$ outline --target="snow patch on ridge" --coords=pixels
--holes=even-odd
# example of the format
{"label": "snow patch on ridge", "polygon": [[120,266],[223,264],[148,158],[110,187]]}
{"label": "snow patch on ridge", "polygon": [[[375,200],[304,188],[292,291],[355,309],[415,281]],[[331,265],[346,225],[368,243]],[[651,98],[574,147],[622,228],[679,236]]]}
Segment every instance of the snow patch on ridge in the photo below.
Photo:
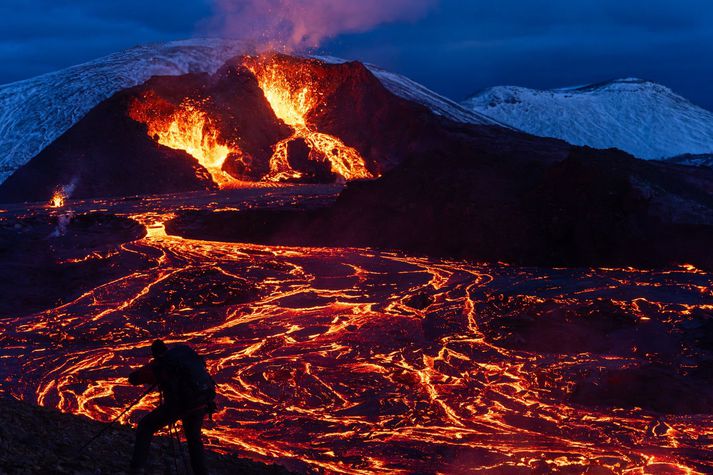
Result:
{"label": "snow patch on ridge", "polygon": [[142,83],[155,75],[179,75],[194,72],[214,72],[229,58],[245,51],[245,45],[241,43],[202,39],[139,46],[59,71],[0,86],[0,184],[17,169],[36,155],[72,126],[99,103],[119,91]]}
{"label": "snow patch on ridge", "polygon": [[[95,106],[119,91],[141,84],[153,76],[195,73],[214,73],[229,59],[238,55],[254,53],[254,48],[245,42],[221,39],[195,39],[139,46],[66,69],[29,79],[0,86],[0,184],[16,170],[35,156],[75,124]],[[392,93],[429,107],[436,113],[457,121],[479,124],[494,124],[492,120],[470,111],[455,103],[402,76],[368,66]],[[321,59],[333,61],[344,61],[326,57]]]}
{"label": "snow patch on ridge", "polygon": [[667,159],[668,162],[678,164],[692,166],[713,168],[713,154],[685,154]]}

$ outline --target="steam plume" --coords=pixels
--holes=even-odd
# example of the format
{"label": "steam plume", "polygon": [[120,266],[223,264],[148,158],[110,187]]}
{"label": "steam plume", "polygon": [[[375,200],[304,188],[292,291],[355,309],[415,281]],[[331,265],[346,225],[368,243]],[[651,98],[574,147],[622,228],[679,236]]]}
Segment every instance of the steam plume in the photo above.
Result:
{"label": "steam plume", "polygon": [[66,198],[70,198],[74,192],[76,187],[78,183],[78,177],[75,176],[68,184],[62,186],[60,189],[62,193]]}
{"label": "steam plume", "polygon": [[346,33],[364,32],[380,24],[389,22],[415,20],[424,14],[438,0],[213,0],[216,12],[215,17],[206,24],[212,32],[219,31],[226,37],[239,38],[256,42],[259,48],[295,51],[318,47],[324,40]]}

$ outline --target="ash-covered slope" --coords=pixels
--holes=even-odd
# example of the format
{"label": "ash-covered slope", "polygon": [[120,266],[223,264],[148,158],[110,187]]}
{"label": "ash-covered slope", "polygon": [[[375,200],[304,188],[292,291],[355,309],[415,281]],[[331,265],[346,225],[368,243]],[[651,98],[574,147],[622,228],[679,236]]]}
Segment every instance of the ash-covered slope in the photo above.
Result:
{"label": "ash-covered slope", "polygon": [[[94,107],[117,92],[143,83],[153,76],[180,75],[191,73],[215,73],[228,59],[237,55],[252,53],[252,47],[242,42],[219,39],[195,39],[140,46],[106,56],[90,62],[34,78],[0,86],[0,183],[80,120]],[[472,112],[401,76],[370,66],[374,73],[391,92],[407,99],[422,103],[436,112],[453,120],[477,123],[491,123],[488,119]]]}
{"label": "ash-covered slope", "polygon": [[596,148],[618,148],[642,159],[660,159],[685,154],[700,154],[713,152],[713,113],[698,107],[665,86],[645,80],[629,78],[582,87],[547,90],[537,90],[518,87],[504,86],[487,89],[462,102],[465,107],[521,130],[538,136],[559,138],[576,145],[584,145]]}
{"label": "ash-covered slope", "polygon": [[[77,452],[92,436],[105,428],[104,424],[81,417],[27,404],[5,396],[0,402],[0,473],[20,475],[41,474],[128,474],[130,456],[133,446],[134,432],[126,426],[116,426],[94,442],[81,453]],[[277,465],[268,465],[208,451],[208,468],[215,474],[274,475],[287,475],[291,472]],[[155,475],[176,472],[176,464],[183,471],[183,460],[174,461],[174,454],[180,457],[174,442],[165,436],[156,439],[153,443],[151,457],[145,473]]]}

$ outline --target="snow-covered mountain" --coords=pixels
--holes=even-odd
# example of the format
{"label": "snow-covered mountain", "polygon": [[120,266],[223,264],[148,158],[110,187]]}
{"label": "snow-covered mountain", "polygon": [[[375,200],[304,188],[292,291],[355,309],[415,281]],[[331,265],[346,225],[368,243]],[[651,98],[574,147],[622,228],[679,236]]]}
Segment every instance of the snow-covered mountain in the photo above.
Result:
{"label": "snow-covered mountain", "polygon": [[[243,42],[219,39],[194,39],[140,46],[103,57],[93,61],[37,77],[0,86],[0,183],[71,127],[99,103],[121,90],[140,84],[156,75],[179,75],[198,72],[214,73],[226,60],[237,55],[253,53],[253,49]],[[370,66],[374,73],[390,91],[398,95],[423,104],[439,114],[457,121],[480,124],[493,124],[491,120],[439,95],[404,77]]]}
{"label": "snow-covered mountain", "polygon": [[643,159],[660,159],[685,154],[703,154],[713,152],[713,113],[698,107],[665,86],[645,80],[628,78],[588,86],[548,90],[536,90],[519,87],[504,86],[487,89],[464,101],[463,105],[471,110],[485,115],[516,128],[535,135],[558,138],[577,145],[586,145],[596,148],[618,148]]}

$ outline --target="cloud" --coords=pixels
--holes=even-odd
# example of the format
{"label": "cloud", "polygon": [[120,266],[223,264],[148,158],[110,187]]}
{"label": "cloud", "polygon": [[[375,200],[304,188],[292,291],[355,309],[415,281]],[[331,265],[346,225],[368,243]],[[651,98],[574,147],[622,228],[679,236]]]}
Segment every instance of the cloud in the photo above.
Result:
{"label": "cloud", "polygon": [[713,63],[705,59],[713,57],[713,3],[709,0],[576,0],[551,0],[536,2],[529,0],[440,0],[438,8],[415,24],[398,24],[376,29],[364,34],[344,36],[324,44],[324,51],[331,55],[366,61],[404,74],[453,99],[461,99],[482,88],[505,84],[542,88],[548,88],[596,82],[622,76],[638,76],[660,82],[704,107],[713,108],[713,91],[708,85],[712,76]]}
{"label": "cloud", "polygon": [[91,0],[3,0],[0,4],[0,62],[4,65],[0,72],[0,84],[26,78],[83,62],[142,43],[188,37],[193,31],[197,17],[208,16],[211,11],[207,4],[191,2],[192,7],[170,7],[162,2],[147,2],[143,0],[130,0],[98,2]]}
{"label": "cloud", "polygon": [[409,76],[457,100],[482,87],[506,83],[545,88],[600,80],[622,75],[637,75],[660,81],[702,105],[713,109],[713,91],[708,85],[713,74],[713,34],[713,2],[709,0],[497,0],[229,0],[1,0],[0,11],[0,83],[21,79],[82,62],[138,44],[184,38],[194,35],[250,38],[266,47],[298,50],[321,46],[322,53],[371,62]]}
{"label": "cloud", "polygon": [[223,36],[254,41],[260,47],[293,51],[318,47],[325,40],[346,33],[355,33],[367,31],[381,24],[390,22],[416,20],[434,6],[437,0],[213,0],[215,11],[214,17],[203,25],[204,29],[212,32],[219,31]]}

